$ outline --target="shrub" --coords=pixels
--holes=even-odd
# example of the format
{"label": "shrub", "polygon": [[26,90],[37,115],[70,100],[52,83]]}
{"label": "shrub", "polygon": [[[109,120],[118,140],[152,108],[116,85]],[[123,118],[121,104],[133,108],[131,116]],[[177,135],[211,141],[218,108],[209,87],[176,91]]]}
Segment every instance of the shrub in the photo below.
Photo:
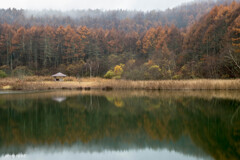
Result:
{"label": "shrub", "polygon": [[30,71],[27,67],[23,66],[18,66],[20,67],[16,67],[13,71],[12,74],[15,76],[19,77],[24,76],[28,76],[32,75],[31,69]]}
{"label": "shrub", "polygon": [[7,75],[4,71],[0,70],[0,78],[4,78],[8,76]]}
{"label": "shrub", "polygon": [[104,78],[110,79],[114,77],[115,75],[113,71],[111,70],[109,70],[104,76]]}
{"label": "shrub", "polygon": [[115,76],[112,78],[117,79],[121,79],[121,76],[119,75]]}
{"label": "shrub", "polygon": [[136,80],[143,80],[144,78],[143,71],[142,73],[141,69],[137,68],[127,71],[125,71],[123,75],[123,78],[127,79]]}
{"label": "shrub", "polygon": [[172,78],[172,79],[177,80],[181,79],[182,76],[178,74],[175,74]]}
{"label": "shrub", "polygon": [[0,65],[0,70],[4,71],[7,75],[10,75],[11,74],[11,70],[9,66],[5,65],[1,66]]}
{"label": "shrub", "polygon": [[[153,66],[149,67],[147,74],[148,72],[148,78],[153,79],[160,79],[161,77],[161,70],[159,66],[157,65],[151,65]],[[146,73],[145,74],[146,76]]]}
{"label": "shrub", "polygon": [[80,62],[76,62],[67,66],[66,68],[66,72],[68,76],[79,76],[80,72],[83,68],[85,64],[85,62],[83,61],[78,61]]}
{"label": "shrub", "polygon": [[110,79],[114,78],[115,79],[121,79],[121,75],[123,74],[123,69],[124,65],[122,64],[118,65],[117,64],[114,68],[114,70],[109,70],[104,76],[104,78]]}

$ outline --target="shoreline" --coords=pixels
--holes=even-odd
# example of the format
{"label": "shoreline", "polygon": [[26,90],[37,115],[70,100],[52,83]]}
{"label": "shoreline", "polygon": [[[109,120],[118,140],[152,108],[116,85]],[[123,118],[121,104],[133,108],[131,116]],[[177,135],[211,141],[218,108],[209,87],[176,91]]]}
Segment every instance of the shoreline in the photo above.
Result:
{"label": "shoreline", "polygon": [[92,95],[90,96],[104,96],[109,98],[118,99],[122,99],[132,97],[138,97],[159,98],[179,99],[186,98],[199,98],[211,100],[212,99],[224,99],[235,100],[239,101],[240,99],[240,90],[179,90],[175,91],[171,90],[161,90],[163,91],[155,90],[114,90],[110,91],[98,90],[76,90],[72,89],[72,90],[52,90],[30,91],[9,91],[1,94],[1,90],[0,93],[0,100],[2,99],[6,99],[13,100],[26,98],[31,99],[51,98],[52,99],[58,97],[69,97],[81,95],[84,96]]}
{"label": "shoreline", "polygon": [[0,91],[6,91],[10,90],[19,91],[30,91],[53,90],[59,89],[66,90],[70,90],[74,89],[79,90],[89,90],[93,89],[102,90],[174,90],[232,90],[240,90],[240,79],[231,79],[227,80],[217,79],[203,79],[181,80],[150,80],[146,81],[138,80],[140,81],[124,80],[119,80],[96,78],[82,78],[80,79],[72,78],[71,81],[56,82],[54,81],[46,80],[42,77],[38,78],[38,77],[33,78],[26,77],[22,79],[16,78],[8,78],[0,79]]}

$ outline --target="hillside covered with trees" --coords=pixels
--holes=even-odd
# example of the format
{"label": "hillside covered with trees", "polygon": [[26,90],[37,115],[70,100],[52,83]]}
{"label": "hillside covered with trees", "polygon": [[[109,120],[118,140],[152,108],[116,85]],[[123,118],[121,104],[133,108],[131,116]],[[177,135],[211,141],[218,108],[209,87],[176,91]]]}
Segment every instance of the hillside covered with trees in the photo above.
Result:
{"label": "hillside covered with trees", "polygon": [[[213,0],[211,1],[198,1],[182,5],[175,8],[164,11],[151,11],[147,12],[118,10],[109,11],[93,10],[81,10],[64,12],[56,11],[32,11],[28,10],[4,9],[0,9],[0,69],[10,76],[37,74],[35,75],[48,75],[60,71],[72,76],[98,76],[107,78],[142,79],[178,79],[201,78],[239,78],[240,74],[240,5],[239,0],[235,1],[225,0]],[[4,73],[0,72],[0,76]]]}

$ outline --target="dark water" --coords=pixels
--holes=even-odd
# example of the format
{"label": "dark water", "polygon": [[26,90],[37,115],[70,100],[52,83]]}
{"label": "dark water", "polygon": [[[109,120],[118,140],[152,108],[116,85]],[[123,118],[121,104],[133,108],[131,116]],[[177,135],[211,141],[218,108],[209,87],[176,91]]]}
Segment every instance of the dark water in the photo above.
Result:
{"label": "dark water", "polygon": [[127,160],[132,159],[143,160],[147,159],[152,160],[156,159],[183,160],[240,160],[240,92],[204,92],[168,92],[118,91],[107,92],[97,91],[82,92],[78,91],[58,91],[53,92],[5,94],[0,94],[0,160],[10,159],[27,160],[51,160],[74,159],[98,159],[105,160],[122,159]]}

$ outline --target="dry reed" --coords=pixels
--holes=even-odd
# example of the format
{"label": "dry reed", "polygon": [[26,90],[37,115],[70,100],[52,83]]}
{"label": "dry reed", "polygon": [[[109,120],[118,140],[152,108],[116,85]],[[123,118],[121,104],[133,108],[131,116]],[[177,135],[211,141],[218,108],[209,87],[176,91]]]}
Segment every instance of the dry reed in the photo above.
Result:
{"label": "dry reed", "polygon": [[232,79],[228,80],[216,79],[208,79],[186,80],[169,80],[147,81],[142,81],[120,80],[111,80],[99,78],[87,78],[77,79],[73,77],[66,78],[66,81],[62,82],[57,82],[53,81],[52,77],[41,77],[33,76],[31,77],[24,77],[23,79],[13,78],[8,78],[0,79],[0,89],[2,89],[6,86],[11,86],[10,88],[14,90],[36,90],[59,89],[82,89],[86,88],[97,89],[105,89],[103,88],[112,89],[132,89],[155,90],[240,90],[240,79]]}

